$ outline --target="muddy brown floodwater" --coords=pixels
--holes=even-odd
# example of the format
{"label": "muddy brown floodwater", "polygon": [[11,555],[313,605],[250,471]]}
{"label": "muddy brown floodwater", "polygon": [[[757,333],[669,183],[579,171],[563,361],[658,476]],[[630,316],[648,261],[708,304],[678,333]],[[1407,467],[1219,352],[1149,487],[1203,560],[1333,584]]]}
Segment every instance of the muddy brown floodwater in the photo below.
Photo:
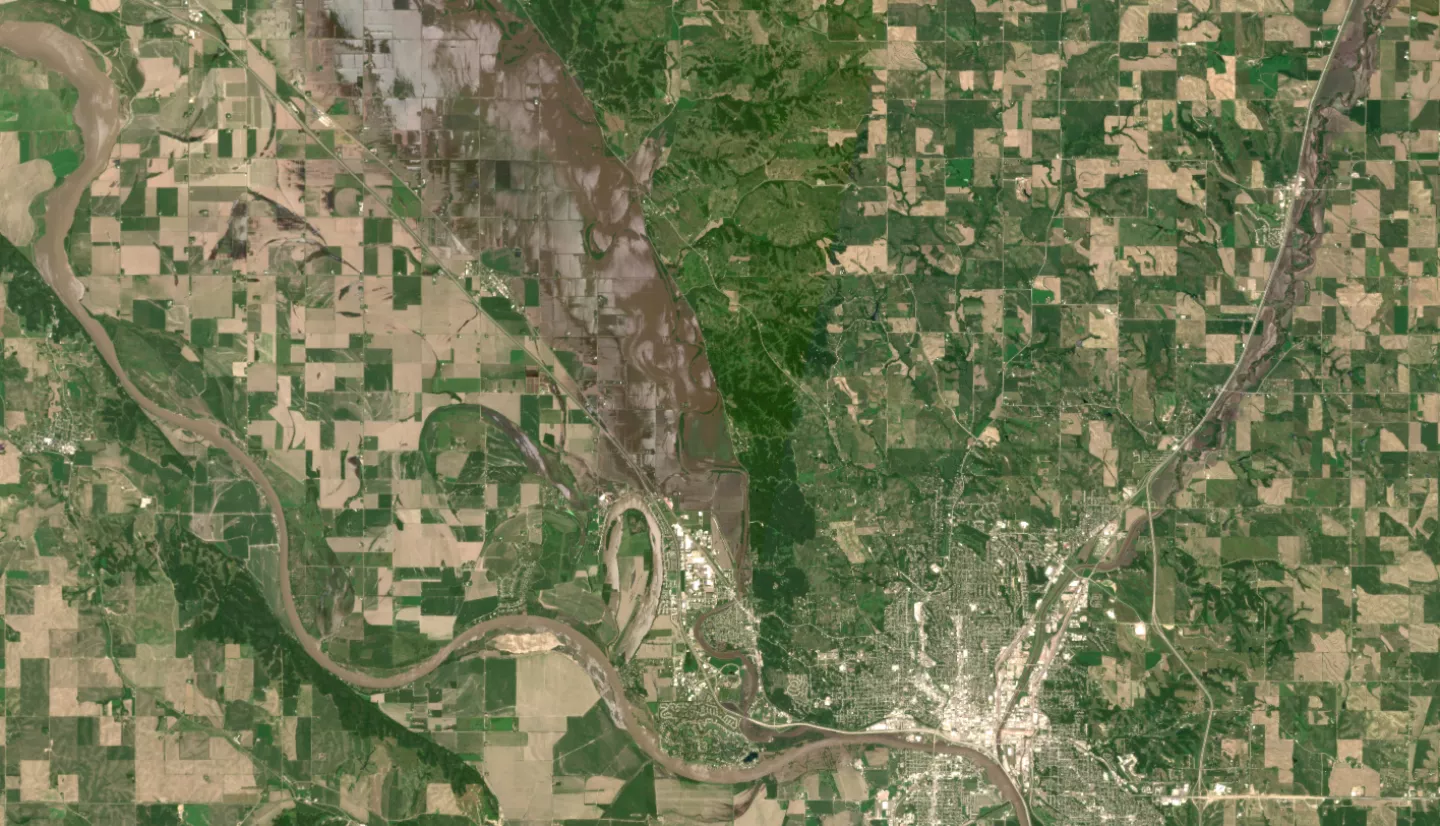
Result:
{"label": "muddy brown floodwater", "polygon": [[[554,225],[518,222],[514,236],[505,239],[525,251],[527,262],[541,272],[540,308],[534,319],[538,334],[557,349],[578,353],[594,373],[583,381],[586,401],[611,438],[600,443],[597,469],[603,478],[670,498],[678,511],[706,511],[722,541],[717,562],[731,569],[742,591],[747,578],[748,475],[733,455],[723,401],[695,313],[661,265],[649,236],[643,207],[649,176],[659,159],[659,150],[649,141],[627,163],[610,151],[594,107],[563,63],[533,27],[502,12],[476,14],[476,18],[506,30],[493,68],[481,68],[479,87],[506,89],[522,79],[535,98],[502,97],[489,102],[494,124],[513,142],[546,158],[555,168],[554,190],[565,195],[583,226],[577,237],[557,243]],[[587,254],[565,256],[574,267],[556,265],[556,247],[586,248]]]}
{"label": "muddy brown floodwater", "polygon": [[[982,752],[931,736],[880,732],[831,733],[743,767],[715,767],[691,763],[665,752],[651,727],[648,711],[629,702],[621,676],[602,649],[574,628],[550,618],[520,615],[502,616],[471,626],[431,657],[399,673],[379,675],[353,670],[331,659],[298,616],[288,570],[289,537],[282,501],[257,462],[216,422],[189,418],[164,408],[145,396],[129,377],[106,330],[81,303],[84,291],[70,264],[64,245],[81,197],[108,162],[121,126],[120,97],[98,58],[81,40],[47,23],[0,23],[0,46],[63,76],[80,92],[73,116],[83,135],[85,155],[81,165],[47,196],[45,234],[35,244],[35,265],[81,325],[127,395],[152,417],[173,427],[190,431],[224,452],[248,473],[263,495],[276,526],[281,604],[290,628],[306,652],[330,673],[364,690],[386,690],[402,687],[431,673],[458,650],[495,632],[549,632],[561,640],[565,651],[587,670],[615,718],[646,754],[671,773],[691,780],[725,783],[751,782],[797,766],[830,749],[868,745],[965,757],[979,765],[1014,809],[1021,826],[1031,825],[1026,799],[998,762]],[[678,358],[695,358],[693,345],[681,343],[662,346],[649,335],[699,335],[692,318],[673,310],[653,316],[655,326],[637,331],[630,341],[653,364]],[[714,389],[703,380],[677,390],[704,413],[707,396]]]}
{"label": "muddy brown floodwater", "polygon": [[650,569],[643,601],[637,605],[635,616],[621,627],[622,635],[618,650],[623,659],[628,660],[634,657],[653,624],[660,605],[665,575],[665,561],[666,539],[662,528],[644,497],[636,493],[629,493],[622,496],[609,507],[599,534],[605,545],[605,564],[610,584],[618,593],[621,586],[618,574],[618,537],[611,543],[609,534],[614,530],[625,531],[624,515],[631,510],[639,512],[646,520],[649,537],[650,553],[649,561]]}

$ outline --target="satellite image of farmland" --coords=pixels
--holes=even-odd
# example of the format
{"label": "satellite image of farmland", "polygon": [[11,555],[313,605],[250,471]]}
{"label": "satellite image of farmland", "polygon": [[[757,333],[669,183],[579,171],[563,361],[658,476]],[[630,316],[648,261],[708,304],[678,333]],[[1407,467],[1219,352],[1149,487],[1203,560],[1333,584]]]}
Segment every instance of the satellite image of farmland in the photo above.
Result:
{"label": "satellite image of farmland", "polygon": [[0,0],[0,826],[1440,826],[1440,0]]}

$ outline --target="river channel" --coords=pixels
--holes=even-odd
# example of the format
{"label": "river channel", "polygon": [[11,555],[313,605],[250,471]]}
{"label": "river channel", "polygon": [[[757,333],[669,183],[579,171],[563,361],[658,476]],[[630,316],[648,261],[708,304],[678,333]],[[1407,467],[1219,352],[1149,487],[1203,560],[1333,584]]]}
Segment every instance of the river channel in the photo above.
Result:
{"label": "river channel", "polygon": [[672,774],[697,781],[736,783],[761,779],[801,763],[827,749],[866,745],[960,756],[979,765],[1013,808],[1021,826],[1032,824],[1024,796],[999,763],[983,752],[929,735],[879,731],[832,733],[742,767],[721,767],[693,764],[665,752],[648,721],[649,713],[627,699],[622,678],[601,647],[564,623],[543,617],[520,615],[502,616],[471,626],[431,657],[397,674],[377,675],[353,670],[333,660],[305,627],[296,608],[288,570],[289,537],[281,498],[258,464],[217,422],[188,418],[165,408],[146,397],[129,377],[106,330],[81,303],[85,290],[73,271],[64,246],[82,195],[108,164],[121,127],[122,109],[119,95],[96,55],[79,39],[48,23],[8,22],[0,25],[0,46],[63,76],[80,92],[73,118],[84,135],[84,161],[47,197],[45,234],[35,244],[35,265],[83,328],[127,395],[154,419],[195,434],[231,457],[250,476],[262,494],[276,524],[281,604],[288,624],[306,652],[326,670],[357,687],[373,691],[400,688],[432,672],[458,650],[497,631],[549,632],[561,640],[564,650],[590,674],[613,715],[645,753]]}

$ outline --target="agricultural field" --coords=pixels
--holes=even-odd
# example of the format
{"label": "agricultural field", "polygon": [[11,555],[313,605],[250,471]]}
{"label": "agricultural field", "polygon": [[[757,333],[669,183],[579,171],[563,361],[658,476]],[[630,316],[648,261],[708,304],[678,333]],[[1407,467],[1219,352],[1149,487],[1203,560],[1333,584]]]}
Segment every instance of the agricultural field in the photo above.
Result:
{"label": "agricultural field", "polygon": [[1069,826],[1073,824],[1415,826],[1440,823],[1440,12],[1435,0],[750,1],[395,0],[13,0],[0,15],[0,586],[4,823],[226,826],[731,823],[742,826]]}

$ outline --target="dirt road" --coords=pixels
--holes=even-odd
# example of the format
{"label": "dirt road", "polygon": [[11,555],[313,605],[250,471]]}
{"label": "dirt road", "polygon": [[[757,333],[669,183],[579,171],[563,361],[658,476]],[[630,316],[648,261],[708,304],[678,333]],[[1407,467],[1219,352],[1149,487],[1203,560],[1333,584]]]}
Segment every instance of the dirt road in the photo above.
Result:
{"label": "dirt road", "polygon": [[1023,795],[997,762],[979,751],[930,737],[882,732],[831,734],[744,767],[713,767],[690,763],[664,752],[648,721],[648,714],[628,701],[621,676],[598,645],[564,623],[541,617],[518,615],[499,617],[470,627],[428,659],[396,674],[378,675],[352,670],[331,659],[298,615],[288,571],[289,538],[282,501],[258,463],[217,423],[185,417],[161,406],[144,395],[129,377],[106,330],[82,304],[84,289],[73,271],[64,246],[82,195],[108,163],[121,125],[121,105],[116,89],[84,42],[47,23],[0,23],[0,46],[62,75],[80,92],[73,118],[83,133],[85,153],[82,163],[46,200],[46,233],[35,244],[35,265],[84,329],[126,393],[147,413],[170,426],[190,431],[226,453],[254,480],[276,523],[281,604],[288,624],[306,652],[328,671],[355,686],[372,691],[402,687],[429,674],[460,649],[491,634],[506,631],[542,631],[554,634],[591,676],[616,720],[651,758],[675,775],[698,781],[732,783],[759,780],[831,748],[870,745],[962,756],[980,765],[1016,811],[1021,826],[1030,826],[1030,816]]}

